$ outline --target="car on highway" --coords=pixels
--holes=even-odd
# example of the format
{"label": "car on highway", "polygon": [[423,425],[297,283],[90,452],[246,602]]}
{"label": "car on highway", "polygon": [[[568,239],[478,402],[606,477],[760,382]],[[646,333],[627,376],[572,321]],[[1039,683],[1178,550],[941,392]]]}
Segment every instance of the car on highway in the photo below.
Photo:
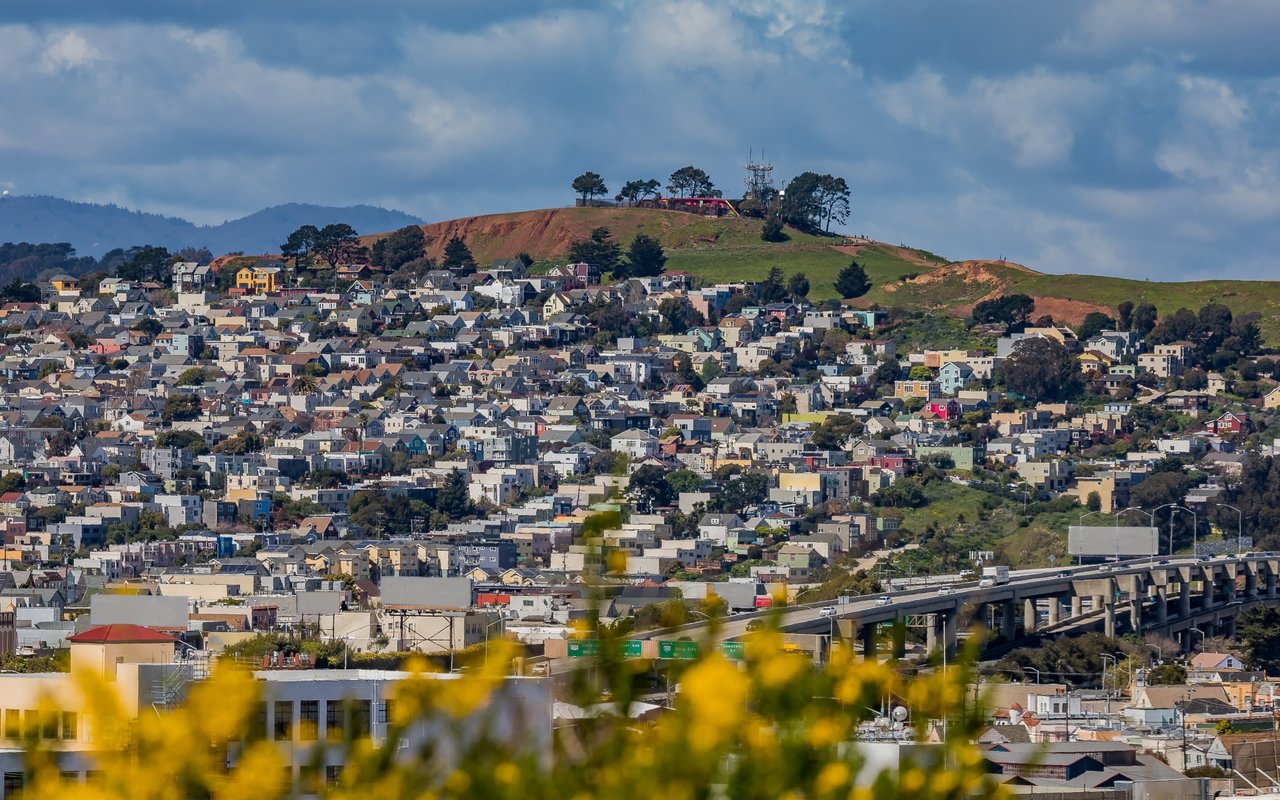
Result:
{"label": "car on highway", "polygon": [[1072,576],[1072,572],[1069,570],[1062,570],[1057,573],[1057,578],[1069,578]]}
{"label": "car on highway", "polygon": [[890,605],[892,602],[892,598],[888,595],[882,595],[876,600],[875,605],[881,607]]}
{"label": "car on highway", "polygon": [[838,613],[836,608],[833,606],[827,606],[829,607],[824,607],[819,610],[819,616],[823,618],[835,617]]}
{"label": "car on highway", "polygon": [[937,594],[940,595],[950,595],[955,593],[954,587],[950,586],[943,586],[938,589]]}

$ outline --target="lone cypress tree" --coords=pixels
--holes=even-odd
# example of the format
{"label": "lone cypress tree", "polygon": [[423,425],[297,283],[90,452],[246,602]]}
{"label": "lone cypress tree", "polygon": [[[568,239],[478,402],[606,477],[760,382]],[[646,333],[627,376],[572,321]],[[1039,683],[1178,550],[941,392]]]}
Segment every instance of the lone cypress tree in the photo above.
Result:
{"label": "lone cypress tree", "polygon": [[871,283],[863,267],[854,260],[851,260],[850,264],[839,273],[834,285],[841,297],[847,299],[860,297],[866,294],[871,288]]}

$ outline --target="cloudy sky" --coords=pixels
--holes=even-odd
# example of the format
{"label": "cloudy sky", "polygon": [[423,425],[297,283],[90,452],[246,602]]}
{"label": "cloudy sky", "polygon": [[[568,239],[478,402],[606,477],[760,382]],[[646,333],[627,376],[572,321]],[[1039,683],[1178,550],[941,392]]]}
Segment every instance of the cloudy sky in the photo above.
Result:
{"label": "cloudy sky", "polygon": [[350,0],[3,0],[0,17],[0,189],[124,205],[215,223],[279,202],[376,203],[432,219],[571,203],[570,179],[587,168],[602,172],[612,190],[631,177],[664,177],[688,162],[705,168],[730,194],[739,192],[748,149],[764,149],[782,177],[812,170],[845,176],[853,190],[852,232],[927,248],[953,259],[1005,257],[1052,272],[1098,272],[1142,278],[1271,277],[1280,244],[1280,118],[1280,3],[1270,0],[1080,0],[1076,2],[873,0],[619,0],[608,2]]}

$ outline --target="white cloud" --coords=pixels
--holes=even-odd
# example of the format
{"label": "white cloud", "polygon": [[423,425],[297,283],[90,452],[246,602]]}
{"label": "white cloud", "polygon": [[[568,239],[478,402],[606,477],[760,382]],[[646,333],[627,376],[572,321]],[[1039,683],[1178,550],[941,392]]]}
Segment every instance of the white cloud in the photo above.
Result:
{"label": "white cloud", "polygon": [[1012,149],[1012,159],[1019,167],[1034,168],[1058,165],[1068,161],[1075,141],[1075,129],[1103,92],[1093,79],[1077,75],[1061,75],[1038,70],[1006,78],[973,78],[957,91],[949,89],[942,74],[922,68],[901,82],[880,84],[875,93],[878,103],[899,123],[945,137],[966,148],[985,140],[987,132],[993,133]]}
{"label": "white cloud", "polygon": [[96,48],[79,31],[71,30],[52,35],[41,59],[42,68],[50,72],[58,72],[86,66],[98,60],[100,55]]}

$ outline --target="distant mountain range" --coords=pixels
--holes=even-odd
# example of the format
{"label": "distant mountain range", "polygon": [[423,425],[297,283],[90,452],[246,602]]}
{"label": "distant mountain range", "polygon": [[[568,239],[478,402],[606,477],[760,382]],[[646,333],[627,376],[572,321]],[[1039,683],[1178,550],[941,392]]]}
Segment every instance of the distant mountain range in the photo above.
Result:
{"label": "distant mountain range", "polygon": [[200,226],[183,219],[130,210],[116,206],[69,201],[52,197],[31,195],[0,197],[0,242],[71,243],[80,256],[100,256],[113,249],[148,244],[176,250],[185,247],[208,247],[216,256],[236,251],[248,253],[275,252],[290,233],[305,224],[320,226],[340,222],[349,224],[362,234],[382,232],[424,222],[419,218],[397,211],[364,205],[333,207],[294,203],[270,207],[244,217],[213,226]]}

